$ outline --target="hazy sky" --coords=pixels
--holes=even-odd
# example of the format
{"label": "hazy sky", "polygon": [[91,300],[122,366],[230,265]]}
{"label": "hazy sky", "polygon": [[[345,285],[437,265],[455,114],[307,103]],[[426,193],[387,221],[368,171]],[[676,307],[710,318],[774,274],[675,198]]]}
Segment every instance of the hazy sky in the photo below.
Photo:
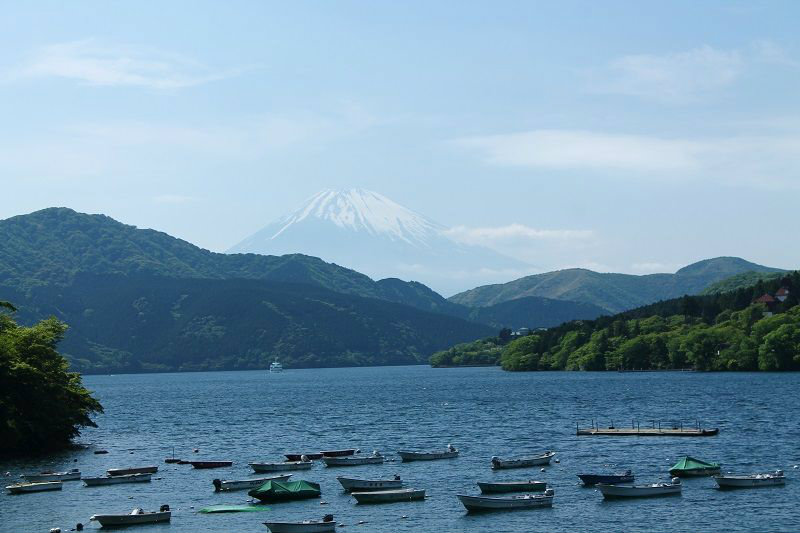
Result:
{"label": "hazy sky", "polygon": [[800,181],[800,2],[442,2],[20,2],[4,4],[0,25],[0,219],[54,205],[107,214],[126,223],[159,229],[212,250],[224,250],[321,189],[360,187],[375,190],[446,225],[465,242],[487,243],[545,269],[573,266],[638,273],[668,271],[698,259],[728,254],[783,268],[800,267],[797,242]]}

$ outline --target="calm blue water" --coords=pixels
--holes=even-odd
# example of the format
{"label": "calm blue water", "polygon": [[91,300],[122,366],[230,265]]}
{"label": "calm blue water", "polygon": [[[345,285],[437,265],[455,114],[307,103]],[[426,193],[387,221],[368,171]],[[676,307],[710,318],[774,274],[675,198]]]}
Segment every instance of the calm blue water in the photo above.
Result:
{"label": "calm blue water", "polygon": [[[82,521],[90,532],[99,526],[87,520],[94,513],[125,512],[136,506],[152,510],[167,502],[173,510],[172,524],[135,527],[141,532],[264,531],[263,520],[299,520],[333,513],[345,532],[434,531],[518,532],[539,531],[800,531],[800,487],[800,445],[797,440],[800,374],[612,373],[505,373],[496,368],[436,369],[420,367],[299,370],[270,375],[266,371],[144,375],[90,376],[84,380],[104,404],[107,413],[97,418],[99,428],[86,431],[78,441],[109,450],[109,455],[94,455],[91,450],[75,451],[33,461],[0,463],[0,472],[10,471],[9,483],[23,472],[78,467],[87,475],[100,475],[109,467],[156,464],[161,468],[152,483],[88,488],[79,482],[64,483],[64,491],[0,497],[0,531],[45,531],[57,526],[65,530]],[[321,483],[323,499],[270,505],[268,512],[206,515],[195,512],[203,506],[246,503],[246,492],[214,493],[211,480],[249,478],[248,461],[281,460],[283,452],[352,447],[392,454],[400,448],[443,448],[451,442],[463,453],[453,460],[329,469],[320,464],[294,477]],[[667,469],[683,454],[723,462],[723,469],[747,472],[782,468],[790,479],[785,487],[719,492],[709,478],[685,479],[683,496],[644,500],[605,502],[597,491],[578,486],[577,472],[633,469],[641,483],[668,479]],[[477,493],[476,480],[544,479],[556,489],[554,508],[467,516],[455,493]],[[701,420],[707,427],[721,427],[720,436],[700,439],[576,437],[575,421],[594,417],[622,425],[631,418]],[[399,473],[410,487],[426,488],[429,498],[423,502],[362,506],[340,490],[336,475],[388,477]],[[557,450],[560,461],[542,473],[537,469],[491,472],[489,457],[547,450]],[[235,464],[230,469],[202,470],[162,463],[174,444],[176,456],[188,459],[231,459]]]}

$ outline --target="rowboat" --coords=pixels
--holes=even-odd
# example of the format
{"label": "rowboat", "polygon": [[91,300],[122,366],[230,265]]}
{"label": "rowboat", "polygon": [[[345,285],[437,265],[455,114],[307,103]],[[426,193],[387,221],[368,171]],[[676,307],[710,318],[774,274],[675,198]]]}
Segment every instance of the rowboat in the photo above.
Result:
{"label": "rowboat", "polygon": [[407,501],[424,500],[425,496],[425,489],[410,489],[377,490],[377,491],[351,492],[352,496],[356,499],[359,504],[368,503],[385,503]]}
{"label": "rowboat", "polygon": [[108,476],[115,476],[135,474],[143,474],[141,473],[150,474],[155,473],[159,470],[157,466],[145,466],[143,467],[135,467],[112,469],[107,470]]}
{"label": "rowboat", "polygon": [[319,452],[322,457],[337,457],[348,456],[353,455],[361,451],[357,449],[342,449],[340,450],[333,450],[323,451]]}
{"label": "rowboat", "polygon": [[482,493],[498,493],[521,492],[540,492],[546,490],[546,482],[538,481],[513,481],[509,482],[479,482],[477,483]]}
{"label": "rowboat", "polygon": [[401,458],[403,462],[418,461],[433,460],[453,458],[457,457],[459,453],[457,449],[451,445],[448,445],[446,451],[440,452],[428,452],[406,451],[398,451],[398,454]]}
{"label": "rowboat", "polygon": [[80,480],[81,476],[81,473],[79,469],[73,469],[65,472],[49,472],[47,471],[36,474],[26,474],[22,476],[26,481],[31,482],[58,481]]}
{"label": "rowboat", "polygon": [[228,467],[232,466],[233,462],[232,461],[218,460],[206,460],[204,461],[187,461],[191,466],[196,469],[210,469],[215,468]]}
{"label": "rowboat", "polygon": [[545,465],[550,464],[552,458],[556,452],[548,451],[540,455],[523,457],[512,459],[502,459],[496,456],[491,458],[491,465],[492,469],[504,469],[521,468]]}
{"label": "rowboat", "polygon": [[321,497],[320,485],[316,483],[303,480],[291,481],[276,481],[272,480],[266,482],[258,488],[249,491],[248,495],[258,499],[263,502],[271,502],[296,500]]}
{"label": "rowboat", "polygon": [[336,523],[333,519],[333,515],[328,514],[321,520],[307,520],[300,522],[264,522],[264,525],[273,533],[331,533],[335,531]]}
{"label": "rowboat", "polygon": [[278,481],[287,481],[291,476],[291,474],[282,475],[256,478],[242,480],[225,480],[215,479],[211,482],[215,486],[215,491],[228,491],[250,489],[257,488],[264,484],[265,482],[273,480]]}
{"label": "rowboat", "polygon": [[323,457],[323,453],[288,453],[284,455],[288,461],[298,461],[303,460],[303,456],[305,456],[307,460],[318,460]]}
{"label": "rowboat", "polygon": [[553,503],[554,495],[553,489],[547,489],[544,494],[540,494],[536,495],[530,494],[506,497],[472,496],[473,495],[457,495],[457,496],[468,512],[526,509],[545,507],[551,507]]}
{"label": "rowboat", "polygon": [[345,491],[350,492],[362,492],[378,490],[398,489],[402,487],[402,481],[400,477],[396,475],[394,479],[378,480],[369,480],[352,478],[340,477],[336,478],[340,483]]}
{"label": "rowboat", "polygon": [[358,455],[339,457],[323,457],[322,460],[328,467],[340,466],[354,466],[372,464],[383,464],[384,458],[379,452],[375,451],[370,456],[358,456]]}
{"label": "rowboat", "polygon": [[673,495],[681,493],[681,484],[679,478],[674,478],[668,483],[664,482],[644,485],[628,485],[596,484],[597,489],[600,490],[604,497],[608,499],[615,498],[650,497]]}
{"label": "rowboat", "polygon": [[58,490],[62,490],[62,481],[50,481],[48,482],[28,482],[13,484],[5,487],[10,494],[18,494],[36,492]]}
{"label": "rowboat", "polygon": [[623,473],[617,474],[577,474],[585,486],[592,486],[599,483],[608,484],[621,484],[632,483],[635,478],[631,470],[627,470]]}
{"label": "rowboat", "polygon": [[249,463],[249,465],[256,473],[261,473],[298,470],[305,470],[310,469],[313,465],[313,461],[286,461],[288,462],[270,463]]}
{"label": "rowboat", "polygon": [[671,476],[690,477],[706,476],[720,473],[720,463],[709,463],[689,456],[685,456],[676,463],[669,471]]}
{"label": "rowboat", "polygon": [[90,520],[99,522],[103,526],[122,526],[140,524],[145,524],[169,521],[171,517],[171,512],[168,505],[163,505],[160,511],[154,512],[146,512],[140,508],[133,509],[129,514],[103,514],[93,515]]}
{"label": "rowboat", "polygon": [[146,473],[140,474],[132,474],[115,476],[99,477],[85,477],[82,479],[86,487],[87,486],[95,486],[117,484],[127,483],[150,482],[152,474]]}
{"label": "rowboat", "polygon": [[763,473],[747,475],[738,475],[726,474],[712,476],[720,489],[731,488],[747,488],[783,485],[785,485],[785,477],[783,471],[778,470],[772,473]]}

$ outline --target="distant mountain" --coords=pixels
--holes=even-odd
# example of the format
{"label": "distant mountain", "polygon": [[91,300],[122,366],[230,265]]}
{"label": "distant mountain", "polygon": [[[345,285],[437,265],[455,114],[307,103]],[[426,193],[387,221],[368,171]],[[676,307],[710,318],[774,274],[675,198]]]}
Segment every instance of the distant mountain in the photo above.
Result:
{"label": "distant mountain", "polygon": [[601,273],[583,269],[570,269],[528,276],[507,283],[483,286],[457,294],[448,299],[452,302],[473,307],[485,307],[529,296],[535,296],[593,304],[613,313],[638,307],[661,300],[673,298],[687,294],[698,294],[711,284],[743,272],[782,272],[782,270],[755,264],[737,257],[719,257],[698,262],[678,270],[675,274],[654,274],[638,276],[625,274]]}
{"label": "distant mountain", "polygon": [[735,291],[739,289],[755,286],[760,281],[768,281],[778,279],[783,275],[783,272],[757,272],[749,271],[734,275],[714,283],[703,290],[700,295],[709,295],[718,294]]}
{"label": "distant mountain", "polygon": [[230,249],[231,253],[285,254],[300,253],[315,256],[362,272],[374,278],[395,277],[416,279],[441,291],[453,292],[487,279],[488,273],[529,268],[526,264],[483,247],[460,244],[447,236],[447,228],[375,192],[358,189],[321,191],[295,211],[279,218]]}
{"label": "distant mountain", "polygon": [[470,308],[466,318],[473,321],[491,325],[498,329],[508,327],[516,330],[523,327],[537,328],[546,327],[553,327],[572,320],[591,320],[608,313],[605,309],[589,303],[577,302],[530,296],[505,301],[491,306]]}

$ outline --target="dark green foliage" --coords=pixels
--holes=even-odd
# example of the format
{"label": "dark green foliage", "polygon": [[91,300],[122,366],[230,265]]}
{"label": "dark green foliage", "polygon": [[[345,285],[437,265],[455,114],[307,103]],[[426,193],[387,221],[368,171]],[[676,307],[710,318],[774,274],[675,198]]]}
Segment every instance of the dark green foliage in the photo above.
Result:
{"label": "dark green foliage", "polygon": [[729,292],[742,288],[753,287],[758,281],[762,281],[778,279],[783,275],[781,272],[757,272],[750,271],[735,275],[713,284],[708,287],[700,293],[701,295]]}
{"label": "dark green foliage", "polygon": [[[90,417],[93,413],[102,412],[102,407],[83,386],[79,374],[67,372],[68,362],[57,352],[56,347],[66,331],[66,325],[54,318],[44,320],[31,327],[20,327],[9,315],[0,313],[0,454],[33,453],[59,449],[69,445],[72,438],[78,435],[80,428],[95,425]],[[13,310],[8,302],[0,302],[0,307]]]}
{"label": "dark green foliage", "polygon": [[[508,370],[561,370],[670,369],[693,368],[700,370],[800,370],[800,308],[797,304],[797,293],[800,289],[800,272],[793,272],[776,279],[759,281],[755,286],[704,296],[688,296],[660,302],[613,316],[605,316],[592,321],[575,321],[513,341],[506,346],[501,355],[502,367]],[[781,287],[789,288],[789,297],[768,307],[762,304],[752,304],[753,300],[766,292],[773,294]]]}
{"label": "dark green foliage", "polygon": [[450,302],[475,307],[484,307],[528,296],[534,296],[588,303],[598,306],[612,314],[658,301],[678,297],[685,294],[698,294],[711,284],[743,272],[780,272],[780,270],[759,265],[735,257],[721,257],[694,263],[673,274],[654,274],[642,276],[610,273],[599,273],[583,269],[570,269],[529,276],[503,284],[483,286],[452,296]]}
{"label": "dark green foliage", "polygon": [[490,366],[498,364],[504,345],[508,341],[504,341],[502,337],[490,337],[467,343],[458,344],[446,350],[438,351],[431,356],[430,361],[431,366],[436,367],[469,366]]}

